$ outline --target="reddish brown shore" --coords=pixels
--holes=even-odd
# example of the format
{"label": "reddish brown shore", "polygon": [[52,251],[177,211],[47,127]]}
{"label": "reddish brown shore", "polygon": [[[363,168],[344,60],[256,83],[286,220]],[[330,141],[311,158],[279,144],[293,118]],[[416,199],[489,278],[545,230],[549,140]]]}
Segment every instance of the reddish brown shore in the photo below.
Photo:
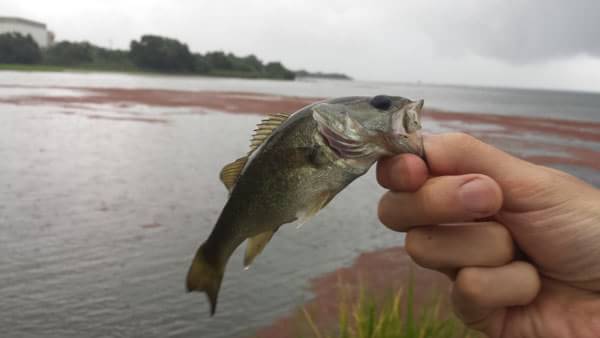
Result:
{"label": "reddish brown shore", "polygon": [[140,89],[106,88],[68,87],[51,87],[55,89],[63,89],[80,91],[84,94],[80,96],[36,96],[0,97],[0,102],[18,104],[42,104],[55,103],[67,105],[78,104],[109,104],[113,105],[136,104],[151,106],[174,107],[197,107],[233,113],[252,113],[267,114],[294,111],[310,103],[320,100],[319,98],[293,97],[287,97],[264,94],[233,92],[190,91]]}
{"label": "reddish brown shore", "polygon": [[[573,165],[600,171],[600,147],[587,147],[563,145],[559,142],[551,142],[559,138],[596,143],[600,142],[600,123],[553,119],[439,111],[430,109],[424,112],[425,119],[432,119],[445,129],[464,131],[535,163],[546,165],[560,164]],[[123,107],[138,105],[165,107],[188,107],[235,113],[244,113],[265,114],[294,111],[321,98],[294,97],[254,93],[141,89],[74,87],[57,86],[52,88],[78,91],[81,96],[26,96],[0,97],[0,103],[10,103],[20,105],[43,104],[56,104],[76,110],[95,110],[89,104],[99,104]],[[87,118],[156,123],[165,123],[169,120],[164,116],[157,118],[134,116],[124,114],[120,116],[107,116],[93,113],[80,115]],[[534,141],[514,136],[525,133],[529,135],[541,136]],[[70,111],[64,113],[78,115]],[[493,126],[492,130],[486,127]]]}
{"label": "reddish brown shore", "polygon": [[[406,290],[412,275],[414,286],[414,301],[417,308],[422,304],[431,301],[431,295],[438,291],[442,296],[446,296],[450,289],[449,279],[440,273],[418,267],[412,261],[403,248],[397,247],[388,249],[362,254],[354,261],[353,265],[324,275],[311,281],[311,287],[315,296],[311,301],[303,306],[321,332],[329,332],[337,327],[339,318],[339,303],[354,303],[362,288],[368,292],[370,296],[380,300],[393,294],[399,290]],[[258,330],[256,336],[262,338],[300,337],[314,337],[304,311],[298,310],[289,315],[279,319],[269,326]]]}

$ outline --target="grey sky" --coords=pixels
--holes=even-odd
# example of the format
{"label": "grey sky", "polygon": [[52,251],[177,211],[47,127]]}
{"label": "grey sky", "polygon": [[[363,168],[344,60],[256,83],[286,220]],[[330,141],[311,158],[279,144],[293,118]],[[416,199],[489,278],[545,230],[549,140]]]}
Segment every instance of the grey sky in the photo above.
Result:
{"label": "grey sky", "polygon": [[131,40],[147,33],[169,36],[185,41],[194,51],[223,50],[241,54],[254,54],[266,61],[279,60],[291,68],[343,72],[360,79],[370,80],[504,86],[557,88],[600,91],[600,0],[545,1],[469,0],[439,1],[427,0],[333,1],[315,0],[287,1],[248,0],[178,1],[138,0],[75,1],[71,0],[3,0],[0,4],[0,16],[20,16],[44,22],[56,33],[58,39],[87,40],[99,45],[126,48]]}

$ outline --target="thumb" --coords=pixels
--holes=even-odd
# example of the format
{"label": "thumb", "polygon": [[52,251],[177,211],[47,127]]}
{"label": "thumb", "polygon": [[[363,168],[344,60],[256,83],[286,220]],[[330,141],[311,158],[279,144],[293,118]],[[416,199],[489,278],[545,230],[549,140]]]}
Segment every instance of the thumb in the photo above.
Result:
{"label": "thumb", "polygon": [[447,133],[449,134],[429,135],[424,136],[424,146],[430,171],[432,175],[440,176],[445,175],[482,174],[489,176],[500,185],[504,196],[504,210],[521,211],[542,209],[552,204],[558,204],[573,197],[576,192],[557,188],[561,186],[556,183],[557,179],[563,179],[578,180],[569,175],[552,169],[536,165],[508,154],[471,136],[461,133]]}

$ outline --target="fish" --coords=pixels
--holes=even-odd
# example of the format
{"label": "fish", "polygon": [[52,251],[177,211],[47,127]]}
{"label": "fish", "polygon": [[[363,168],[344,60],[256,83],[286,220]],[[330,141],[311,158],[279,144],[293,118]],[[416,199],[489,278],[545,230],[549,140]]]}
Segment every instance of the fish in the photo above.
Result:
{"label": "fish", "polygon": [[402,153],[412,153],[424,158],[424,152],[421,131],[421,112],[424,104],[423,100],[414,101],[398,96],[377,95],[372,97],[357,96],[336,98],[313,103],[293,113],[273,114],[259,123],[251,140],[250,149],[246,155],[226,165],[220,173],[220,178],[229,192],[229,197],[209,236],[196,252],[186,277],[186,287],[189,292],[198,291],[206,293],[210,306],[210,316],[215,314],[219,292],[228,260],[236,249],[247,240],[244,262],[246,269],[262,251],[282,225],[295,222],[302,224],[308,221],[350,183],[367,172],[372,165],[380,158]]}

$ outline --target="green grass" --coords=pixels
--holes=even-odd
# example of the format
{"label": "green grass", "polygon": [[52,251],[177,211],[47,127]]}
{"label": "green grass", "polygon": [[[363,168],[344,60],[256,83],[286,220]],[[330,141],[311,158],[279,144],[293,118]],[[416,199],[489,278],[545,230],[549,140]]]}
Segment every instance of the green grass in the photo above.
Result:
{"label": "green grass", "polygon": [[474,338],[483,336],[466,328],[459,320],[447,311],[447,300],[440,296],[434,296],[430,302],[421,306],[419,310],[415,310],[412,284],[405,292],[399,291],[382,302],[377,302],[374,297],[370,297],[362,290],[356,302],[350,302],[343,296],[339,306],[339,317],[338,328],[324,332],[317,325],[314,319],[307,310],[303,309],[305,319],[310,327],[314,338]]}
{"label": "green grass", "polygon": [[0,64],[0,70],[22,71],[27,72],[61,72],[65,71],[78,72],[108,72],[131,73],[151,73],[139,69],[131,65],[96,64],[92,63],[90,64],[84,64],[76,66],[62,66],[39,64],[32,65],[20,64]]}
{"label": "green grass", "polygon": [[14,64],[0,64],[0,70],[24,71],[32,71],[30,72],[39,71],[45,71],[50,72],[63,71],[67,68],[59,66],[41,65],[36,65]]}
{"label": "green grass", "polygon": [[266,79],[270,79],[269,77],[254,73],[249,72],[214,70],[206,74],[182,73],[164,73],[156,71],[147,70],[138,68],[131,64],[116,65],[112,64],[91,63],[74,66],[60,66],[37,64],[33,65],[19,64],[0,64],[0,71],[5,70],[31,72],[64,72],[68,71],[73,72],[104,72],[127,73],[139,74],[160,75],[194,76],[209,77],[217,77],[257,79],[259,78]]}

